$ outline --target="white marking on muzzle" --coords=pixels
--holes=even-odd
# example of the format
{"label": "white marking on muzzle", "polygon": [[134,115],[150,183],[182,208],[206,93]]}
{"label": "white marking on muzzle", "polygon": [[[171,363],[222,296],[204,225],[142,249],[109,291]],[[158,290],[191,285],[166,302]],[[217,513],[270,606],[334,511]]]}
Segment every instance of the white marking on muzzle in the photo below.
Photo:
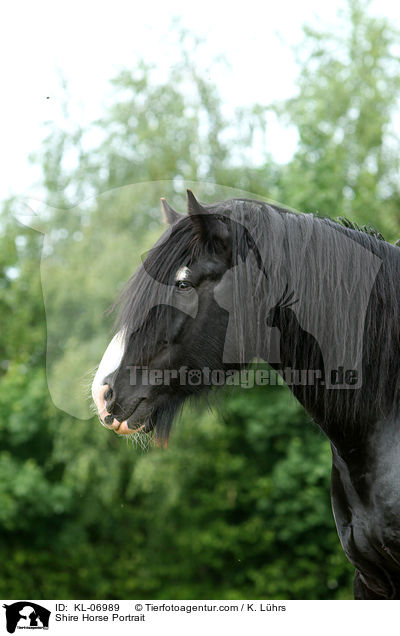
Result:
{"label": "white marking on muzzle", "polygon": [[124,352],[124,335],[122,331],[119,331],[113,338],[109,344],[102,358],[92,384],[92,395],[95,402],[98,395],[99,388],[104,385],[104,379],[111,373],[117,369],[121,362]]}

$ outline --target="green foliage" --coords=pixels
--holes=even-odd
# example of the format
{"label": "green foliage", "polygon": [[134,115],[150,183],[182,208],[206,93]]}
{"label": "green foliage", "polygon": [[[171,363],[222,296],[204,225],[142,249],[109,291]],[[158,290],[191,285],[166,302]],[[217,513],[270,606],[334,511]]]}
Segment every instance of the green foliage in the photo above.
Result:
{"label": "green foliage", "polygon": [[[297,129],[300,142],[294,158],[286,166],[273,165],[266,148],[261,166],[248,161],[254,135],[264,133],[264,107],[240,111],[234,121],[225,121],[217,91],[192,65],[189,53],[163,84],[154,81],[152,69],[145,64],[119,74],[114,83],[115,101],[103,118],[87,129],[51,130],[35,160],[40,162],[50,210],[47,218],[56,231],[46,235],[46,253],[42,263],[44,305],[39,270],[43,236],[14,222],[12,200],[3,205],[0,228],[0,307],[3,319],[0,340],[0,556],[2,563],[0,594],[8,598],[350,598],[352,569],[345,559],[336,534],[329,501],[330,452],[328,443],[284,387],[249,389],[226,397],[215,414],[202,407],[187,407],[173,431],[169,450],[153,448],[146,454],[101,428],[96,419],[78,420],[55,408],[50,399],[47,381],[59,386],[65,400],[73,401],[82,380],[75,373],[77,365],[96,362],[109,337],[111,321],[104,313],[143,254],[161,232],[157,199],[166,195],[179,207],[184,183],[201,180],[195,187],[201,198],[218,198],[228,191],[203,182],[215,183],[271,196],[289,206],[334,217],[344,214],[357,224],[372,224],[392,240],[400,235],[398,190],[395,182],[399,156],[390,121],[400,90],[397,57],[391,52],[398,36],[385,20],[372,18],[362,3],[351,0],[343,29],[330,33],[307,28],[301,53],[298,95],[275,109]],[[46,376],[46,314],[58,317],[47,324],[50,349]]]}
{"label": "green foliage", "polygon": [[299,146],[294,158],[283,170],[281,180],[283,200],[291,199],[291,204],[301,210],[316,211],[334,218],[342,214],[379,228],[391,240],[397,239],[400,232],[398,183],[399,163],[399,140],[393,132],[392,117],[397,108],[400,88],[400,61],[394,47],[400,35],[386,19],[373,17],[368,14],[367,4],[361,0],[350,0],[338,29],[330,31],[305,28],[305,40],[298,51],[300,70],[297,96],[275,107],[283,119],[295,126],[299,135]]}

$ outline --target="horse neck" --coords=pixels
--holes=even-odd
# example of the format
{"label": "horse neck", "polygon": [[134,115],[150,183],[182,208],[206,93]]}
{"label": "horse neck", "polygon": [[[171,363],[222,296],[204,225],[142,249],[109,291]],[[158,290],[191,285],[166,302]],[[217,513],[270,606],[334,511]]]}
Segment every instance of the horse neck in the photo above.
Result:
{"label": "horse neck", "polygon": [[[286,287],[297,296],[298,302],[293,308],[281,310],[281,325],[266,331],[263,347],[273,331],[278,332],[281,362],[272,364],[275,368],[322,372],[325,385],[290,386],[293,393],[333,441],[351,436],[359,437],[372,427],[383,412],[398,407],[400,379],[400,325],[399,316],[400,294],[400,254],[387,244],[380,245],[369,237],[348,231],[310,215],[280,215],[279,221],[274,220],[280,232],[277,238],[270,232],[263,253],[267,255],[266,270],[269,274],[264,301],[264,312],[270,311]],[[389,385],[384,379],[391,374]],[[275,289],[271,282],[276,281]]]}

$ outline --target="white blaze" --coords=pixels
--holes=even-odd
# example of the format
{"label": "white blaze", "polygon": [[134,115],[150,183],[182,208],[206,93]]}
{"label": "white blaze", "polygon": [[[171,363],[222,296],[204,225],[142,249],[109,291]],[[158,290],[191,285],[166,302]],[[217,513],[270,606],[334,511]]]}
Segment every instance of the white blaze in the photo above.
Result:
{"label": "white blaze", "polygon": [[190,273],[189,267],[183,266],[177,271],[175,278],[176,281],[184,280],[189,277]]}
{"label": "white blaze", "polygon": [[124,335],[122,331],[119,331],[113,338],[109,344],[103,356],[99,366],[92,384],[92,395],[94,400],[98,390],[103,385],[103,381],[105,377],[117,369],[121,362],[124,351]]}

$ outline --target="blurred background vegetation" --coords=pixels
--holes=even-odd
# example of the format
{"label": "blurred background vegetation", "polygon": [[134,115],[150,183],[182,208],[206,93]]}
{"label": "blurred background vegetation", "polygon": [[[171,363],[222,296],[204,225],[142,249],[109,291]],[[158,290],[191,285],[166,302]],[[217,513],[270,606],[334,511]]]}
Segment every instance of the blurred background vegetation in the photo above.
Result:
{"label": "blurred background vegetation", "polygon": [[[168,450],[152,448],[146,453],[103,429],[94,418],[83,421],[56,408],[50,398],[46,376],[46,318],[40,274],[43,235],[16,222],[14,198],[3,203],[0,224],[0,300],[2,327],[0,334],[0,562],[0,595],[4,598],[240,598],[335,599],[352,597],[352,567],[347,563],[336,534],[329,501],[330,446],[285,387],[243,390],[222,401],[218,413],[189,406],[174,428]],[[303,44],[297,50],[300,71],[296,96],[281,104],[255,105],[227,121],[217,88],[191,64],[190,48],[196,41],[186,36],[181,63],[172,69],[168,82],[160,86],[153,78],[153,69],[144,62],[131,70],[124,70],[113,80],[115,100],[102,120],[87,128],[50,129],[46,141],[32,160],[40,164],[53,228],[41,267],[46,271],[45,310],[59,317],[52,352],[55,376],[68,394],[76,359],[98,361],[110,336],[111,318],[104,313],[144,252],[162,231],[158,199],[164,196],[181,209],[186,185],[192,186],[201,200],[213,200],[226,191],[217,184],[275,200],[299,210],[335,217],[343,214],[360,223],[374,224],[391,242],[400,237],[399,146],[394,119],[400,96],[399,35],[384,18],[371,17],[364,2],[350,0],[341,31],[327,33],[305,27]],[[270,111],[298,130],[297,152],[286,165],[274,164],[263,141]],[[66,261],[73,270],[66,286],[63,274]],[[255,162],[251,150],[262,147]],[[131,190],[129,184],[153,184]],[[57,333],[65,335],[57,347]]]}

